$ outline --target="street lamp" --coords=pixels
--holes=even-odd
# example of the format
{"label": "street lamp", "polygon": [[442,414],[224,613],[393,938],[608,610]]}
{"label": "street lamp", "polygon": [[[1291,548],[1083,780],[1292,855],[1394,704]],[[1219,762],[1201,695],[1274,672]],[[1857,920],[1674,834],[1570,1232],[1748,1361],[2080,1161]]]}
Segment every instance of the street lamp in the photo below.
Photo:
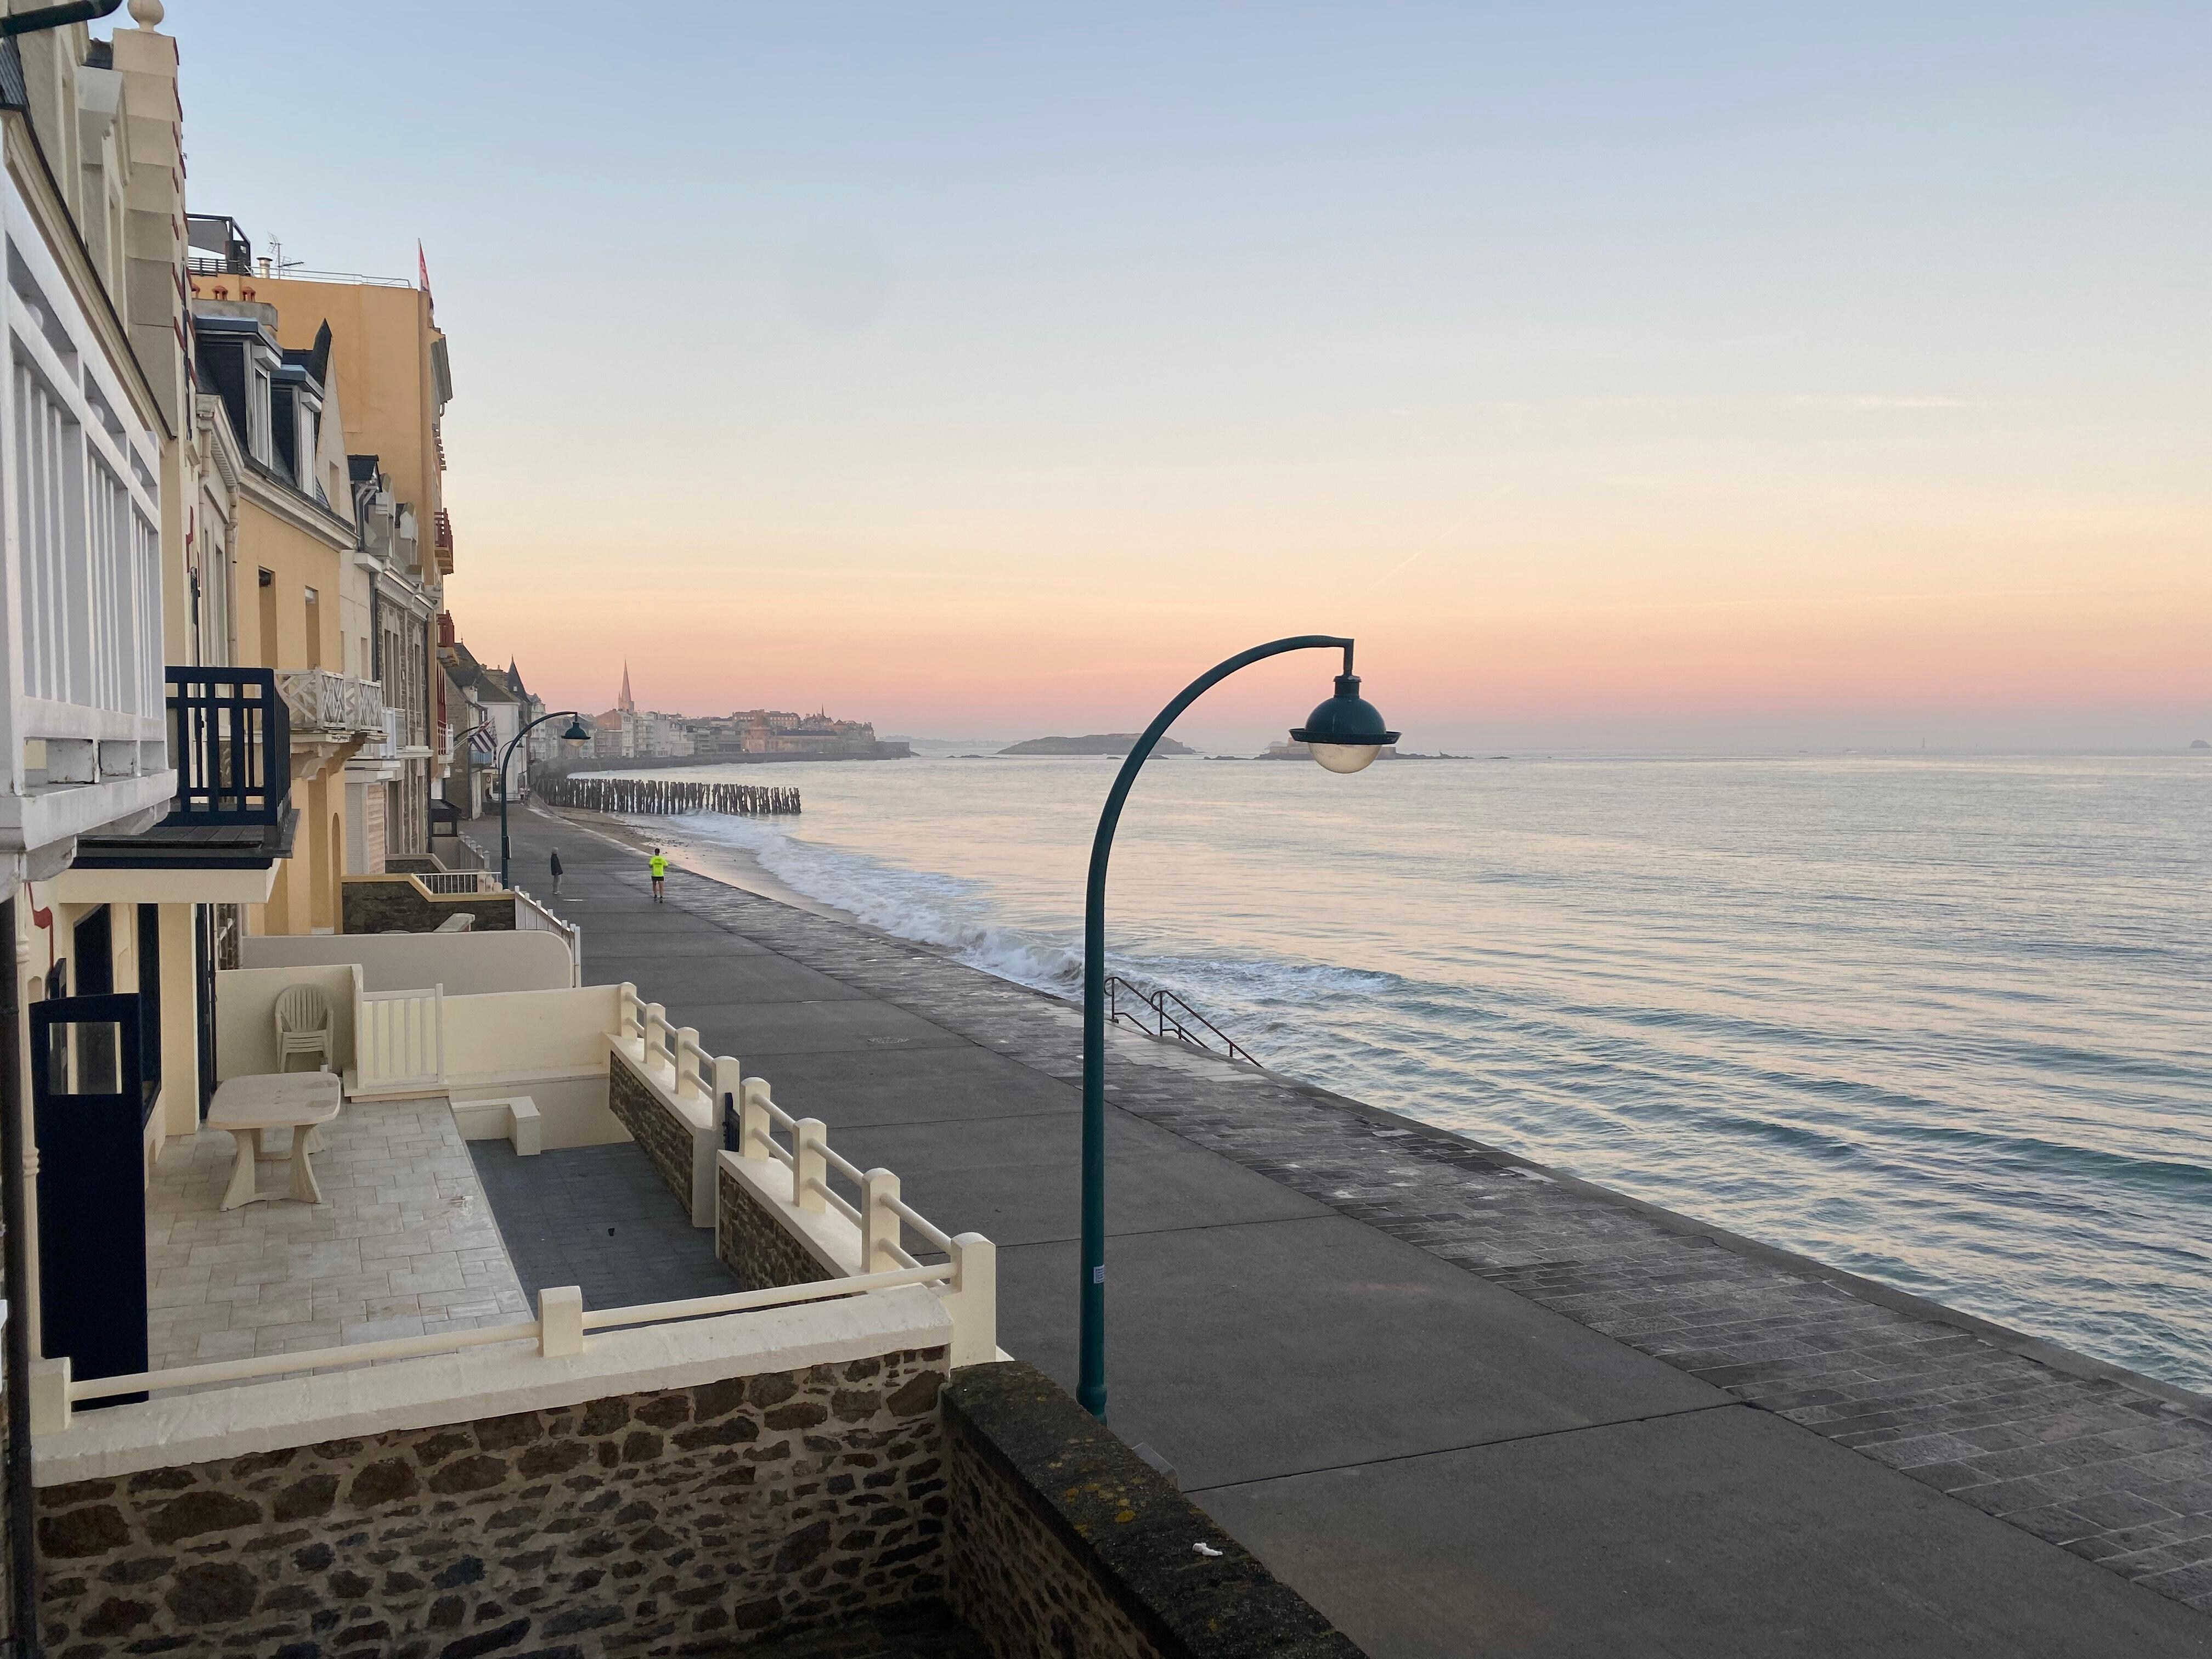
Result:
{"label": "street lamp", "polygon": [[571,723],[568,730],[561,734],[561,740],[573,747],[588,741],[591,734],[582,725],[576,710],[552,712],[524,726],[506,745],[500,757],[498,770],[501,812],[501,889],[510,890],[510,845],[508,830],[508,788],[507,769],[514,750],[531,731],[554,720],[567,718]]}
{"label": "street lamp", "polygon": [[1254,662],[1292,651],[1313,648],[1342,649],[1344,671],[1334,681],[1334,694],[1313,711],[1305,726],[1291,731],[1292,740],[1306,744],[1316,760],[1334,773],[1359,772],[1398,738],[1375,708],[1358,696],[1360,681],[1352,671],[1354,642],[1346,637],[1308,635],[1286,638],[1253,648],[1224,661],[1196,679],[1165,707],[1133,744],[1109,792],[1096,831],[1089,868],[1085,931],[1083,1109],[1081,1139],[1080,1322],[1078,1400],[1097,1418],[1106,1417],[1105,1334],[1104,899],[1111,846],[1121,810],[1138,772],[1173,723],[1198,697],[1222,679]]}

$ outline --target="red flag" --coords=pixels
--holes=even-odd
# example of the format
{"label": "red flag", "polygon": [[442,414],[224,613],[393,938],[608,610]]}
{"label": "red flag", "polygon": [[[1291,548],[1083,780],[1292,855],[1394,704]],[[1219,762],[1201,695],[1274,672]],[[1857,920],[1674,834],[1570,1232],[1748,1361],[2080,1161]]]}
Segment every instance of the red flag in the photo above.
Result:
{"label": "red flag", "polygon": [[430,295],[431,286],[427,270],[427,260],[422,243],[418,238],[418,268],[419,287],[427,296]]}

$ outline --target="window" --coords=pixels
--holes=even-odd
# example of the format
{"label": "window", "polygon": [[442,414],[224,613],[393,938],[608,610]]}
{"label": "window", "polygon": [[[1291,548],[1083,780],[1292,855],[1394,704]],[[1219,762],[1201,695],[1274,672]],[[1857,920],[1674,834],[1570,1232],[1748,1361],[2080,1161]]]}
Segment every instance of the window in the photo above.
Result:
{"label": "window", "polygon": [[306,665],[310,668],[320,668],[322,665],[322,634],[318,590],[311,586],[304,589],[304,606],[306,633]]}
{"label": "window", "polygon": [[276,592],[272,572],[263,568],[258,574],[258,620],[259,629],[258,657],[262,665],[273,668],[280,665]]}

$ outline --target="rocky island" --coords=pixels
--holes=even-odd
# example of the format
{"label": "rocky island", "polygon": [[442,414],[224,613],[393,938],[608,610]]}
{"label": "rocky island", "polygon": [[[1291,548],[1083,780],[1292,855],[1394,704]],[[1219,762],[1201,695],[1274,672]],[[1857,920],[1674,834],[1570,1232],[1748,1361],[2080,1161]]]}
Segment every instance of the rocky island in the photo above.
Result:
{"label": "rocky island", "polygon": [[[1139,733],[1109,733],[1076,737],[1052,736],[1032,739],[1010,745],[997,752],[1003,757],[1054,756],[1127,756],[1138,739]],[[1199,752],[1188,746],[1164,737],[1152,751],[1159,756],[1189,756]]]}

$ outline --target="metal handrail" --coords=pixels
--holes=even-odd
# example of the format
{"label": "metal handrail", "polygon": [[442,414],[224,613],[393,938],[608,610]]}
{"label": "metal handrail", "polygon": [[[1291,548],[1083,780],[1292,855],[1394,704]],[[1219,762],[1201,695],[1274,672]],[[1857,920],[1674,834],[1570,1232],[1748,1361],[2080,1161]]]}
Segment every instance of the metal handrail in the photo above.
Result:
{"label": "metal handrail", "polygon": [[[1115,1024],[1125,1024],[1158,1037],[1175,1037],[1188,1045],[1209,1053],[1216,1051],[1201,1036],[1193,1034],[1190,1025],[1200,1027],[1219,1041],[1228,1058],[1258,1066],[1261,1062],[1180,996],[1164,988],[1148,992],[1121,976],[1110,974],[1106,980],[1109,1018]],[[1121,1006],[1124,992],[1137,1003],[1142,1012]],[[1146,1024],[1146,1014],[1150,1013],[1153,1023]]]}

